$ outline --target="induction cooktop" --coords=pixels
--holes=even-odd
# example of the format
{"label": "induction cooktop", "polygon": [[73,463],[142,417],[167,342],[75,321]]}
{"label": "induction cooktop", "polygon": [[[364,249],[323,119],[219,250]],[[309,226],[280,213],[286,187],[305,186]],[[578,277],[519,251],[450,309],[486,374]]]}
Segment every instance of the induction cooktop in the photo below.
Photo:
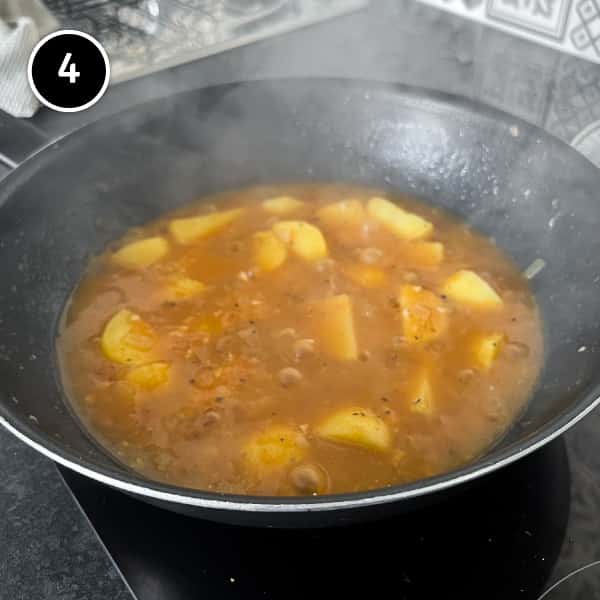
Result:
{"label": "induction cooktop", "polygon": [[331,529],[284,530],[235,527],[186,517],[156,508],[61,468],[64,480],[137,600],[240,599],[372,598],[391,597],[398,600],[429,599],[502,599],[593,600],[600,595],[600,414],[598,409],[568,434],[522,460],[463,489],[435,498],[424,508],[373,523]]}

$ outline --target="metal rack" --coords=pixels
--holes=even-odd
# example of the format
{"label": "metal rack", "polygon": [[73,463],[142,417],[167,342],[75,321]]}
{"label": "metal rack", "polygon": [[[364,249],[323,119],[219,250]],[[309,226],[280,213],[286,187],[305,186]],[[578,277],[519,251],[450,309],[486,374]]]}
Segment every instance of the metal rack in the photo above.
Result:
{"label": "metal rack", "polygon": [[113,83],[133,78],[314,23],[362,8],[368,4],[368,0],[47,0],[46,4],[55,15],[63,28],[72,28],[90,33],[102,43],[110,57]]}

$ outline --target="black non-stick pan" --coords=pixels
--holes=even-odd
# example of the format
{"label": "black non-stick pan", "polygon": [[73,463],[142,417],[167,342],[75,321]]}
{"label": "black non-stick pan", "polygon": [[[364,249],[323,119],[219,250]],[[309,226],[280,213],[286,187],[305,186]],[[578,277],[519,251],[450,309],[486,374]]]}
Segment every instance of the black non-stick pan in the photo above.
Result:
{"label": "black non-stick pan", "polygon": [[[466,100],[400,86],[337,80],[289,80],[237,84],[204,89],[145,104],[81,129],[28,158],[0,184],[0,422],[21,439],[58,462],[92,478],[166,508],[207,518],[243,524],[293,526],[338,524],[408,509],[524,456],[563,432],[597,405],[600,387],[600,172],[576,151],[531,125]],[[179,488],[146,480],[113,459],[89,437],[71,411],[62,391],[55,353],[58,319],[89,258],[127,230],[195,198],[229,188],[278,181],[341,181],[380,186],[414,195],[450,210],[493,238],[524,269],[539,257],[547,265],[531,282],[545,320],[545,367],[525,412],[507,435],[485,455],[457,471],[406,485],[354,494],[305,498],[270,498],[226,495]]]}

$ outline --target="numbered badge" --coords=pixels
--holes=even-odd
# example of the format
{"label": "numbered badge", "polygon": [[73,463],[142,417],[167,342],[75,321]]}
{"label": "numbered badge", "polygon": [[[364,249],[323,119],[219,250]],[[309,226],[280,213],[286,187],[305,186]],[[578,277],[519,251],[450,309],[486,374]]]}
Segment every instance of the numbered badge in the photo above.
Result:
{"label": "numbered badge", "polygon": [[28,78],[32,91],[41,103],[50,108],[62,112],[77,112],[93,106],[104,94],[108,85],[110,76],[110,67],[107,53],[97,40],[88,34],[74,30],[61,30],[48,35],[39,42],[31,53],[28,66]]}

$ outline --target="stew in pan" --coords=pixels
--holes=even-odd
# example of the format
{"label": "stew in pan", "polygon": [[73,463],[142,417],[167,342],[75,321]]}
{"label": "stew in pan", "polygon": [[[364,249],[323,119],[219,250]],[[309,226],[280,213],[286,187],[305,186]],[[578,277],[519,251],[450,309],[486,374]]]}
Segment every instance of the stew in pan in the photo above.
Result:
{"label": "stew in pan", "polygon": [[304,495],[365,490],[418,479],[452,469],[477,457],[505,432],[529,396],[542,362],[542,334],[537,308],[524,278],[493,243],[443,211],[406,197],[392,197],[380,191],[341,184],[259,186],[204,199],[132,231],[94,260],[68,306],[58,344],[63,376],[75,409],[91,432],[121,460],[148,477],[191,488],[257,495]]}

